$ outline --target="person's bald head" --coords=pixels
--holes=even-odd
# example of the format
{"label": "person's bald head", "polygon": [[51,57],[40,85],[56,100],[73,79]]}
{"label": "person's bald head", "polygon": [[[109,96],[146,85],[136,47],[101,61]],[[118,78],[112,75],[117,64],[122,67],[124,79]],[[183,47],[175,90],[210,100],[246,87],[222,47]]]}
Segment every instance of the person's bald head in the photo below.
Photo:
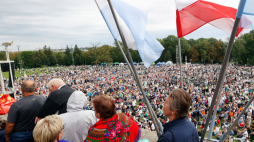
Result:
{"label": "person's bald head", "polygon": [[21,88],[23,91],[21,92],[31,92],[29,93],[35,92],[35,90],[36,86],[34,81],[28,80],[26,81],[25,81],[21,84]]}

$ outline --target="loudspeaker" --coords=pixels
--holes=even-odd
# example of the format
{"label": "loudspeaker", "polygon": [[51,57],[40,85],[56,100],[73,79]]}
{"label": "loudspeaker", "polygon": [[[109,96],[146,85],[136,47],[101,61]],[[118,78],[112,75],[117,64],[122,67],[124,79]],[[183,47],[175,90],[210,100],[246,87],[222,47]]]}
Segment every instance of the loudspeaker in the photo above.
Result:
{"label": "loudspeaker", "polygon": [[[13,84],[12,83],[10,74],[9,70],[10,68],[9,67],[9,63],[2,63],[1,66],[2,72],[9,72],[9,82],[8,87],[13,87]],[[15,73],[15,66],[14,62],[11,62],[11,67],[12,71],[13,81],[14,83]]]}

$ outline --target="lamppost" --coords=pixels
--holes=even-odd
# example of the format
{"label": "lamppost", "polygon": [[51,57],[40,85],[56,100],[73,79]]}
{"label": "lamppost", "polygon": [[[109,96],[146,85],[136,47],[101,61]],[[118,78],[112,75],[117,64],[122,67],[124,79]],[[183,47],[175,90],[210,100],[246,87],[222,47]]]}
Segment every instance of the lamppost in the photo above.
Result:
{"label": "lamppost", "polygon": [[72,64],[74,67],[74,60],[73,53],[74,51],[71,44],[72,56]]}
{"label": "lamppost", "polygon": [[20,70],[20,74],[22,74],[22,68],[23,62],[22,62],[19,48],[21,46],[17,46],[18,48],[19,58]]}
{"label": "lamppost", "polygon": [[212,64],[213,64],[213,60],[211,59]]}

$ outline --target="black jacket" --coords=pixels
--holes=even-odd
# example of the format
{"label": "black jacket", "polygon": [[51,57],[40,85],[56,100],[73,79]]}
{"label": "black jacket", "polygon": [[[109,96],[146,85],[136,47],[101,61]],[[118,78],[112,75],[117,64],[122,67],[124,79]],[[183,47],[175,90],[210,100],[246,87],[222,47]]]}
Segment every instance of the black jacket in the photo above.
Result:
{"label": "black jacket", "polygon": [[42,118],[46,117],[46,116],[54,114],[58,111],[58,114],[66,113],[67,111],[67,103],[69,98],[74,91],[74,90],[69,87],[66,85],[64,85],[58,90],[53,91],[48,97],[48,98],[44,104],[39,111],[37,115],[37,117]]}

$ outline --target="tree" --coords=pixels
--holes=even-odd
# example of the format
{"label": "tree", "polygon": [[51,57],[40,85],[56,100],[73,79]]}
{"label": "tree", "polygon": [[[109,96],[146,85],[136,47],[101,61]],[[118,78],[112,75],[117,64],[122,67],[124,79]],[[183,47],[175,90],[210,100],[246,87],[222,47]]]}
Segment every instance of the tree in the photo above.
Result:
{"label": "tree", "polygon": [[247,51],[245,47],[246,42],[244,38],[244,36],[241,36],[236,39],[234,45],[233,43],[232,56],[233,61],[238,62],[243,64],[245,60],[247,60],[246,58],[247,54],[246,56]]}
{"label": "tree", "polygon": [[211,59],[212,60],[215,61],[216,59],[216,50],[214,46],[215,45],[213,45],[209,47],[207,51],[208,53],[208,62],[212,63]]}
{"label": "tree", "polygon": [[[111,47],[110,53],[112,60],[112,62],[125,62],[125,61],[121,52],[119,48],[117,47]],[[125,51],[125,49],[122,50]],[[121,47],[122,49],[122,46]]]}
{"label": "tree", "polygon": [[246,53],[245,62],[247,57],[247,64],[252,64],[253,66],[254,62],[254,55],[253,57],[254,51],[254,47],[253,49],[254,41],[254,31],[252,31],[249,33],[244,35],[245,41],[246,41],[245,45]]}
{"label": "tree", "polygon": [[141,58],[137,50],[129,49],[131,56],[133,60],[133,62],[142,62]]}
{"label": "tree", "polygon": [[97,47],[98,47],[100,43],[90,43],[92,44],[92,48],[94,52],[95,62],[96,66],[97,64],[98,59],[97,61],[97,55],[96,50],[97,52]]}
{"label": "tree", "polygon": [[75,65],[81,65],[80,60],[80,55],[78,54],[77,53],[74,57],[74,61]]}
{"label": "tree", "polygon": [[97,59],[98,64],[99,63],[109,63],[113,61],[111,57],[110,58],[110,53],[111,47],[108,45],[104,45],[102,46],[97,49],[98,58]]}
{"label": "tree", "polygon": [[192,47],[191,47],[189,52],[190,52],[191,57],[192,61],[190,62],[196,63],[194,62],[199,62],[199,53],[197,45],[196,45]]}
{"label": "tree", "polygon": [[223,42],[218,41],[213,44],[216,52],[216,59],[218,63],[222,60],[224,59],[225,51],[224,53],[223,46]]}
{"label": "tree", "polygon": [[64,57],[65,53],[63,52],[59,52],[56,54],[56,58],[57,64],[62,65],[64,65]]}
{"label": "tree", "polygon": [[164,59],[165,63],[167,61],[172,61],[171,55],[170,51],[167,51],[165,55]]}
{"label": "tree", "polygon": [[63,65],[70,66],[71,64],[71,59],[65,54],[63,58]]}
{"label": "tree", "polygon": [[55,66],[56,64],[56,58],[52,53],[49,57],[49,60],[50,66]]}
{"label": "tree", "polygon": [[177,37],[173,35],[170,35],[166,38],[161,39],[164,41],[160,43],[162,44],[162,45],[165,49],[162,53],[162,54],[159,60],[157,61],[163,61],[165,57],[164,57],[167,51],[170,51],[173,62],[176,62],[176,45],[178,45],[178,39]]}
{"label": "tree", "polygon": [[184,38],[182,38],[180,39],[181,45],[181,55],[183,58],[188,55],[189,49],[190,51],[191,45],[187,42],[189,41]]}
{"label": "tree", "polygon": [[206,40],[201,40],[197,45],[200,57],[199,59],[201,59],[199,61],[203,60],[204,63],[208,58],[208,56],[207,52],[210,46],[210,43]]}
{"label": "tree", "polygon": [[212,45],[219,40],[215,39],[216,38],[208,38],[207,40],[210,44],[211,45]]}
{"label": "tree", "polygon": [[192,47],[198,43],[193,39],[189,39],[188,42],[190,45]]}
{"label": "tree", "polygon": [[71,60],[70,56],[71,58],[71,50],[68,46],[67,44],[65,51],[66,56],[70,58]]}
{"label": "tree", "polygon": [[41,67],[42,63],[40,58],[38,56],[36,57],[35,58],[34,63],[34,67]]}
{"label": "tree", "polygon": [[18,55],[15,55],[14,59],[12,60],[14,60],[15,68],[20,68],[19,62],[19,58]]}
{"label": "tree", "polygon": [[76,54],[81,55],[82,51],[79,49],[77,45],[75,45],[73,54],[75,58]]}
{"label": "tree", "polygon": [[9,56],[10,60],[13,60],[15,56],[15,52],[9,52]]}
{"label": "tree", "polygon": [[33,63],[34,65],[33,60],[30,60],[33,58],[34,52],[32,51],[23,51],[22,53],[21,51],[21,56],[22,60],[24,63],[26,67],[33,67]]}
{"label": "tree", "polygon": [[5,51],[0,51],[0,60],[6,60],[6,55]]}
{"label": "tree", "polygon": [[80,59],[82,55],[82,51],[79,49],[77,45],[75,45],[73,54],[74,58],[74,61],[75,65],[80,65],[83,63],[79,61],[81,60]]}

